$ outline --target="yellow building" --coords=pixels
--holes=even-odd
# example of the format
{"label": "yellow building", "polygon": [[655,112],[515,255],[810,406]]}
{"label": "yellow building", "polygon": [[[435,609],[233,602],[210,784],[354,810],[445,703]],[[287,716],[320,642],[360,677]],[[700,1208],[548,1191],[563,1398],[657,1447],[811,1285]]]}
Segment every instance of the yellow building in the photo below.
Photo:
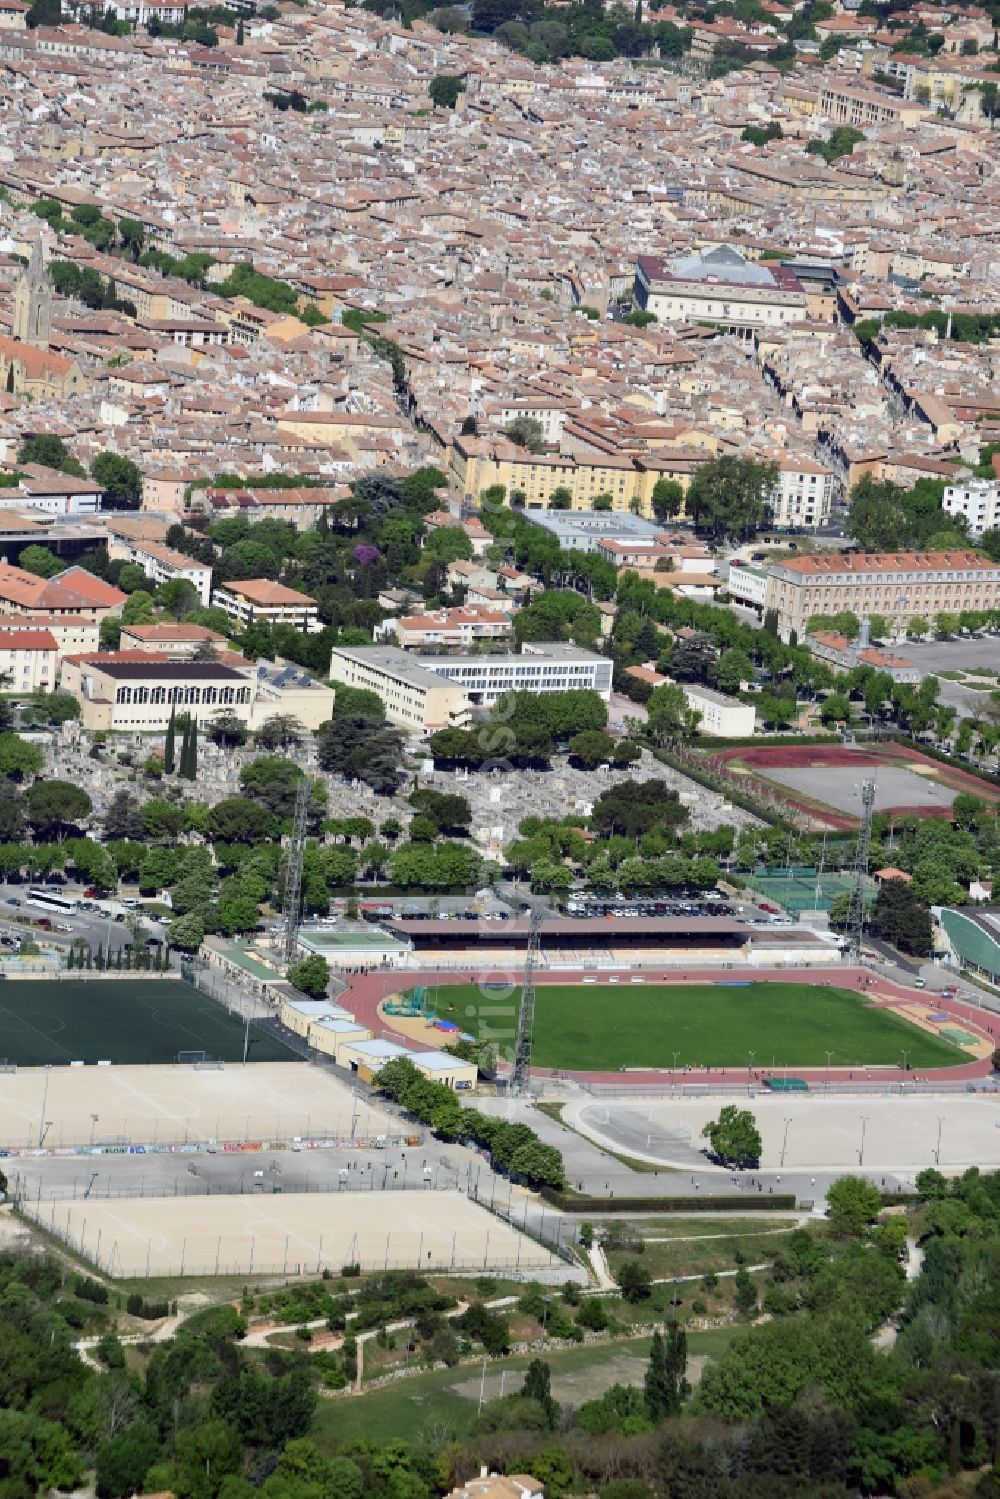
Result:
{"label": "yellow building", "polygon": [[507,504],[515,491],[524,495],[527,507],[548,507],[556,489],[569,490],[571,510],[591,510],[598,495],[610,495],[613,511],[631,510],[648,517],[652,517],[652,491],[659,478],[675,479],[686,492],[693,475],[711,455],[692,446],[679,449],[661,449],[636,458],[623,455],[533,455],[511,445],[493,444],[484,439],[456,438],[450,467],[468,502],[477,502],[484,490],[500,485],[505,489]]}

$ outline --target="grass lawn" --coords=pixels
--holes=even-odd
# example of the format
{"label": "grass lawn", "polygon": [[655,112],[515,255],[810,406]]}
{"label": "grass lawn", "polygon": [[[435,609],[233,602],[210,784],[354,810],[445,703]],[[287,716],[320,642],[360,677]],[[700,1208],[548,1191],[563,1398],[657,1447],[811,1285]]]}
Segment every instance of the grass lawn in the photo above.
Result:
{"label": "grass lawn", "polygon": [[[812,983],[757,982],[744,985],[541,985],[536,989],[533,1060],[539,1067],[611,1071],[623,1066],[670,1068],[677,1053],[677,1065],[746,1067],[749,1050],[754,1050],[759,1066],[773,1058],[788,1068],[825,1067],[829,1050],[834,1066],[898,1065],[903,1046],[915,1070],[954,1065],[966,1058],[960,1050],[895,1015],[868,1007],[864,997],[849,990]],[[441,986],[430,994],[442,1018],[453,1019],[469,1033],[499,1035],[498,1002],[474,985]],[[513,1037],[519,991],[499,1002],[511,1011],[510,1032]]]}
{"label": "grass lawn", "polygon": [[[320,1400],[314,1420],[312,1436],[324,1451],[354,1438],[368,1437],[377,1442],[398,1439],[414,1442],[431,1427],[439,1438],[442,1428],[461,1438],[469,1433],[476,1419],[482,1367],[481,1361],[415,1375],[357,1397],[341,1396]],[[546,1349],[544,1356],[551,1368],[553,1394],[559,1401],[576,1406],[599,1395],[613,1383],[641,1383],[649,1353],[650,1339],[642,1338],[587,1346]],[[524,1372],[534,1355],[515,1356],[487,1364],[485,1392],[487,1400],[499,1397],[502,1377],[505,1394],[519,1390]],[[699,1361],[719,1355],[743,1327],[735,1326],[704,1332],[690,1332],[688,1339],[689,1356]]]}
{"label": "grass lawn", "polygon": [[762,1232],[757,1236],[741,1235],[658,1242],[647,1240],[641,1256],[629,1251],[608,1251],[607,1260],[613,1274],[626,1260],[637,1260],[655,1280],[666,1277],[698,1275],[737,1268],[735,1255],[740,1252],[748,1264],[761,1264],[769,1261],[773,1254],[786,1246],[789,1238],[788,1231]]}

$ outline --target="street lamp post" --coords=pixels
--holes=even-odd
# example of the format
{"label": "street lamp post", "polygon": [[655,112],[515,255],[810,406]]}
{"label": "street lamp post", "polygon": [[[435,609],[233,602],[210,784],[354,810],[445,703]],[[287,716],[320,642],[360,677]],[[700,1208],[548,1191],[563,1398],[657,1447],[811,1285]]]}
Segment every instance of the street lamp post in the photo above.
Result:
{"label": "street lamp post", "polygon": [[867,1124],[868,1122],[868,1116],[863,1116],[861,1122],[861,1135],[860,1146],[858,1154],[858,1159],[859,1167],[863,1166],[863,1158]]}
{"label": "street lamp post", "polygon": [[94,1141],[94,1135],[96,1123],[99,1122],[99,1115],[93,1112],[90,1116],[91,1120],[90,1141],[90,1146],[93,1147]]}
{"label": "street lamp post", "polygon": [[943,1116],[937,1116],[937,1123],[938,1127],[937,1134],[937,1142],[935,1152],[935,1160],[937,1167],[940,1167],[941,1153],[942,1125],[944,1121]]}
{"label": "street lamp post", "polygon": [[789,1116],[784,1119],[784,1129],[783,1142],[781,1152],[780,1164],[784,1169],[787,1143],[788,1130],[792,1120]]}
{"label": "street lamp post", "polygon": [[908,1058],[910,1049],[902,1047],[901,1052],[903,1060],[903,1072],[906,1073],[908,1069]]}

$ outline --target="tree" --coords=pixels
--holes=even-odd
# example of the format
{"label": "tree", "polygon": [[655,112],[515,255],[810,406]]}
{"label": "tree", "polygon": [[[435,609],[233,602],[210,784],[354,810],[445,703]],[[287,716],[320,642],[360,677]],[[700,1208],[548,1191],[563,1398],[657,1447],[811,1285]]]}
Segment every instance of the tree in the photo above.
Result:
{"label": "tree", "polygon": [[[882,880],[871,914],[870,929],[874,935],[907,952],[922,956],[931,952],[933,944],[933,924],[928,907],[908,882],[901,880]],[[949,880],[954,878],[949,870]]]}
{"label": "tree", "polygon": [[838,692],[833,692],[826,697],[820,707],[820,718],[822,723],[829,724],[848,721],[851,716],[851,708],[850,701],[846,693]]}
{"label": "tree", "polygon": [[300,744],[305,733],[304,727],[298,718],[290,714],[277,714],[267,720],[256,735],[257,744],[264,748],[269,749],[294,747]]}
{"label": "tree", "polygon": [[47,434],[37,434],[23,441],[18,449],[17,460],[19,465],[35,464],[46,467],[77,477],[85,477],[83,466],[70,453],[60,438]]}
{"label": "tree", "polygon": [[25,795],[27,821],[40,836],[58,836],[88,816],[92,809],[91,799],[87,793],[72,783],[54,779],[36,781],[28,789]]}
{"label": "tree", "polygon": [[292,965],[287,971],[287,979],[295,988],[312,997],[322,997],[327,993],[330,975],[328,964],[322,956],[313,954]]}
{"label": "tree", "polygon": [[535,1358],[531,1360],[527,1369],[521,1391],[521,1396],[535,1401],[543,1410],[550,1430],[554,1429],[558,1415],[558,1405],[551,1393],[551,1373],[549,1364],[544,1360]]}
{"label": "tree", "polygon": [[651,1277],[645,1267],[636,1260],[627,1260],[622,1263],[614,1274],[614,1278],[619,1286],[623,1299],[631,1304],[648,1299],[652,1293]]}
{"label": "tree", "polygon": [[679,514],[684,505],[684,489],[678,481],[661,477],[654,485],[651,496],[653,514],[659,522],[672,519]]}
{"label": "tree", "polygon": [[712,1154],[723,1163],[743,1167],[759,1165],[762,1148],[761,1137],[753,1115],[749,1110],[741,1110],[735,1105],[727,1105],[722,1108],[718,1120],[706,1123],[702,1130],[702,1136],[709,1141]]}
{"label": "tree", "polygon": [[206,934],[205,924],[201,916],[195,911],[191,911],[175,919],[168,928],[168,941],[170,946],[186,951],[193,952],[199,948]]}
{"label": "tree", "polygon": [[207,736],[212,743],[225,748],[239,747],[245,744],[249,736],[249,731],[243,721],[231,710],[224,710],[209,721],[206,730]]}
{"label": "tree", "polygon": [[131,593],[123,606],[120,618],[123,625],[148,624],[154,622],[154,601],[152,595],[144,589],[139,589]]}
{"label": "tree", "polygon": [[208,811],[208,832],[213,841],[236,844],[256,844],[264,842],[273,837],[276,830],[275,819],[260,803],[245,797],[236,796],[219,802]]}
{"label": "tree", "polygon": [[141,501],[142,485],[142,475],[136,464],[124,456],[105,450],[96,458],[91,466],[91,477],[103,487],[106,499],[114,509],[136,509]]}
{"label": "tree", "polygon": [[438,108],[454,109],[465,86],[464,80],[460,76],[454,75],[440,74],[431,79],[428,90],[432,103]]}
{"label": "tree", "polygon": [[504,430],[511,441],[533,453],[541,452],[544,446],[544,433],[540,422],[535,418],[524,416],[515,417]]}
{"label": "tree", "polygon": [[859,1237],[875,1219],[880,1207],[880,1198],[878,1190],[862,1177],[847,1175],[830,1184],[826,1194],[831,1226],[837,1234]]}
{"label": "tree", "polygon": [[753,665],[745,651],[736,648],[732,648],[723,652],[712,668],[712,674],[719,690],[728,693],[737,692],[744,682],[754,682],[756,674]]}
{"label": "tree", "polygon": [[96,1458],[96,1479],[98,1495],[110,1499],[123,1499],[142,1490],[143,1481],[147,1472],[159,1455],[159,1440],[151,1426],[141,1422],[114,1436],[98,1450]]}
{"label": "tree", "polygon": [[686,511],[696,529],[716,538],[751,539],[765,522],[778,473],[776,464],[759,464],[752,459],[723,455],[701,466],[691,482],[686,495]]}
{"label": "tree", "polygon": [[649,1418],[655,1424],[669,1416],[678,1414],[689,1387],[685,1378],[687,1358],[686,1332],[678,1323],[672,1322],[668,1325],[666,1342],[659,1331],[654,1332],[644,1383],[644,1405]]}
{"label": "tree", "polygon": [[2,732],[0,736],[0,775],[19,783],[26,776],[38,775],[45,763],[44,753],[38,745],[31,743],[12,732]]}
{"label": "tree", "polygon": [[646,704],[649,728],[655,743],[663,745],[681,736],[684,730],[688,708],[683,688],[677,684],[671,683],[655,687]]}
{"label": "tree", "polygon": [[758,1301],[757,1289],[752,1279],[745,1268],[740,1266],[734,1278],[734,1304],[737,1311],[746,1316],[750,1315],[757,1309]]}
{"label": "tree", "polygon": [[172,704],[165,737],[163,760],[163,766],[165,774],[172,775],[176,767],[176,709]]}
{"label": "tree", "polygon": [[587,730],[573,736],[568,743],[568,749],[571,756],[582,764],[584,768],[592,769],[601,764],[608,764],[614,755],[614,741],[603,730]]}
{"label": "tree", "polygon": [[43,578],[51,578],[62,569],[62,564],[56,556],[46,547],[34,544],[24,548],[18,560],[18,565],[25,570]]}

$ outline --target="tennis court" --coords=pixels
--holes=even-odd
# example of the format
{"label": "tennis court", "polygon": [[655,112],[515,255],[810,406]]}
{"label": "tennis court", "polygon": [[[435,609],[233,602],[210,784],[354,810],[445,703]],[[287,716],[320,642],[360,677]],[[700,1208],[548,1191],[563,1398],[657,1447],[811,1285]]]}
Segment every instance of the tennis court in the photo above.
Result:
{"label": "tennis court", "polygon": [[[142,979],[138,976],[118,979],[7,981],[0,985],[0,1061],[23,1067],[104,1061],[134,1065],[173,1063],[179,1055],[203,1053],[222,1062],[243,1060],[245,1025],[219,1004],[179,978]],[[280,1040],[251,1029],[248,1061],[294,1061],[299,1059]]]}
{"label": "tennis court", "polygon": [[[767,869],[741,876],[747,887],[762,898],[789,911],[816,910],[828,910],[837,896],[850,891],[854,880],[852,874],[835,872],[819,874],[815,867],[793,866],[789,869]],[[868,881],[870,892],[874,897],[874,886]]]}

